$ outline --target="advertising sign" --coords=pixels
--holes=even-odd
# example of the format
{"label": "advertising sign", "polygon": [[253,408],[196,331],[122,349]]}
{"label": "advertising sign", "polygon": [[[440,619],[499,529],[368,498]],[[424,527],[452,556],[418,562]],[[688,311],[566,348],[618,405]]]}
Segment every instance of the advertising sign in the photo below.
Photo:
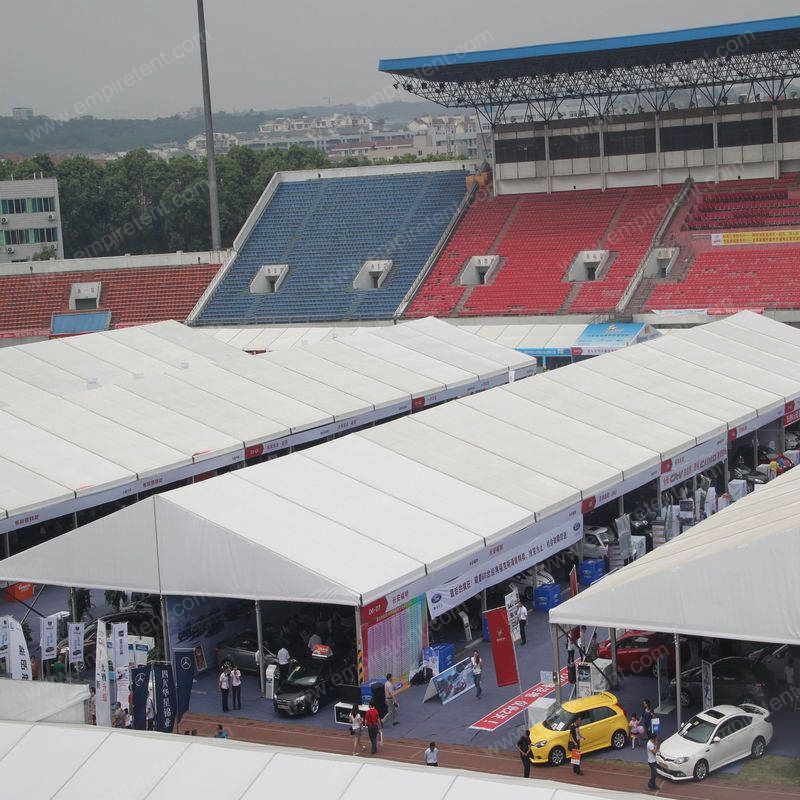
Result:
{"label": "advertising sign", "polygon": [[723,246],[752,244],[757,245],[783,243],[793,243],[800,242],[800,229],[788,230],[765,230],[716,233],[711,234],[711,240],[712,246]]}
{"label": "advertising sign", "polygon": [[714,706],[713,669],[713,663],[703,660],[701,664],[702,698],[702,708],[704,711]]}
{"label": "advertising sign", "polygon": [[41,620],[40,635],[41,661],[56,659],[57,655],[57,649],[58,631],[57,633],[58,614],[48,616]]}
{"label": "advertising sign", "polygon": [[670,459],[663,461],[661,466],[660,489],[664,491],[723,461],[727,458],[727,434],[716,437]]}
{"label": "advertising sign", "polygon": [[644,325],[640,323],[594,323],[588,325],[575,342],[571,352],[575,355],[591,356],[604,354],[629,345],[635,342],[644,329]]}
{"label": "advertising sign", "polygon": [[474,678],[471,659],[467,658],[453,665],[432,678],[437,693],[442,703],[446,704],[474,688]]}
{"label": "advertising sign", "polygon": [[171,733],[175,725],[176,703],[176,694],[172,666],[168,663],[160,663],[152,665],[155,689],[154,696],[156,711],[155,727],[158,732]]}
{"label": "advertising sign", "polygon": [[437,587],[426,592],[431,620],[458,606],[484,589],[500,583],[529,568],[582,539],[583,533],[583,518],[578,512],[562,516],[559,520],[545,521],[545,526],[528,541],[520,545],[508,548],[501,544],[488,548],[468,571]]}
{"label": "advertising sign", "polygon": [[10,627],[10,616],[2,616],[0,619],[0,658],[6,658],[8,654],[9,635]]}
{"label": "advertising sign", "polygon": [[9,618],[8,629],[8,658],[10,662],[11,679],[22,680],[32,680],[32,674],[29,653],[23,630],[20,623],[13,618]]}
{"label": "advertising sign", "polygon": [[68,661],[70,665],[83,663],[84,657],[84,647],[85,623],[81,622],[77,623],[68,623]]}
{"label": "advertising sign", "polygon": [[119,671],[128,667],[130,662],[130,657],[128,643],[128,622],[112,623],[113,660],[115,671]]}
{"label": "advertising sign", "polygon": [[149,692],[150,676],[150,667],[146,665],[144,666],[136,666],[131,669],[131,689],[133,700],[133,708],[132,712],[133,724],[133,728],[137,730],[146,730],[146,718],[147,700]]}
{"label": "advertising sign", "polygon": [[96,690],[95,703],[96,725],[100,726],[111,727],[110,686],[108,672],[108,656],[107,625],[102,619],[97,621],[95,671],[95,684]]}
{"label": "advertising sign", "polygon": [[633,555],[633,549],[631,535],[630,516],[625,514],[615,520],[615,526],[618,536],[618,543],[620,551],[620,556],[623,562],[627,562]]}
{"label": "advertising sign", "polygon": [[504,596],[504,600],[506,611],[507,611],[512,638],[515,643],[521,641],[521,635],[519,615],[519,593],[515,586],[511,592]]}
{"label": "advertising sign", "polygon": [[175,673],[176,693],[176,719],[179,723],[185,712],[189,709],[191,694],[195,673],[194,655],[192,649],[183,649],[174,651],[173,660]]}
{"label": "advertising sign", "polygon": [[514,644],[507,612],[505,607],[501,607],[486,612],[492,652],[498,687],[514,685],[519,682]]}

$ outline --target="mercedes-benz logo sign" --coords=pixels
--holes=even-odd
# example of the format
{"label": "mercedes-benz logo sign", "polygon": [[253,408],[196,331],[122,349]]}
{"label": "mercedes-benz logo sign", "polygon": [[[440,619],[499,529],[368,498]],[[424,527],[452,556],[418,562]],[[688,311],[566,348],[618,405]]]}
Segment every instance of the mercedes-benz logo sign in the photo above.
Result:
{"label": "mercedes-benz logo sign", "polygon": [[189,658],[185,656],[181,659],[180,664],[181,668],[187,670],[191,667],[191,663]]}
{"label": "mercedes-benz logo sign", "polygon": [[145,679],[145,677],[144,673],[139,673],[136,677],[135,682],[137,686],[137,687],[141,687],[144,683]]}

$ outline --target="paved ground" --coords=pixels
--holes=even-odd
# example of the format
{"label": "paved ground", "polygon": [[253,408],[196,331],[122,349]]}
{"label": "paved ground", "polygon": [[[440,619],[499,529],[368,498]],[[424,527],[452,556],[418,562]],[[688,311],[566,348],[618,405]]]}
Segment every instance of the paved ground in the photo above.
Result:
{"label": "paved ground", "polygon": [[[299,724],[291,725],[224,716],[195,713],[186,714],[180,725],[181,730],[195,729],[200,736],[211,735],[219,721],[225,724],[234,739],[257,743],[305,748],[311,750],[347,755],[352,754],[352,741],[346,730],[329,730]],[[623,791],[646,792],[647,770],[644,765],[610,761],[589,756],[584,759],[584,776],[574,776],[569,766],[558,768],[541,767],[532,769],[533,781],[537,778]],[[796,800],[800,794],[799,787],[737,786],[730,781],[711,778],[702,784],[673,784],[658,779],[659,787],[653,795],[683,800]],[[513,754],[505,751],[493,752],[484,748],[459,745],[440,745],[440,765],[498,775],[521,776],[520,760]],[[422,764],[426,740],[390,737],[387,733],[387,741],[377,756],[364,755],[365,758],[379,758],[408,763]]]}

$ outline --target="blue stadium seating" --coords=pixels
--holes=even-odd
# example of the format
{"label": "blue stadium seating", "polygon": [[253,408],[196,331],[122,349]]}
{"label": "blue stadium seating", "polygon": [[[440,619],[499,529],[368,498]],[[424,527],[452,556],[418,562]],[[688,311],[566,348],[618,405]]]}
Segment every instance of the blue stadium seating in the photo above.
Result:
{"label": "blue stadium seating", "polygon": [[[387,318],[391,317],[435,247],[466,191],[464,171],[392,174],[365,177],[318,179],[280,185],[244,245],[196,319],[198,325],[255,324]],[[353,290],[352,282],[365,259],[393,259],[393,268],[380,289]],[[250,283],[260,267],[266,264],[289,264],[289,273],[275,294],[254,295],[249,292]]]}

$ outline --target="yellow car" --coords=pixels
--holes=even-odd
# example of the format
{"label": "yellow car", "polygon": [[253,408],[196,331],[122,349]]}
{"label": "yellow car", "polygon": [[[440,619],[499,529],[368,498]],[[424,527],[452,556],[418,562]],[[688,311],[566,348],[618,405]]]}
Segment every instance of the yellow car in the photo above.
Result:
{"label": "yellow car", "polygon": [[579,720],[582,754],[606,748],[622,749],[628,741],[628,723],[625,711],[619,704],[617,697],[608,691],[586,697],[568,701],[554,711],[542,722],[530,728],[531,747],[533,752],[532,763],[549,763],[555,766],[563,764],[568,758],[569,727],[575,719]]}

